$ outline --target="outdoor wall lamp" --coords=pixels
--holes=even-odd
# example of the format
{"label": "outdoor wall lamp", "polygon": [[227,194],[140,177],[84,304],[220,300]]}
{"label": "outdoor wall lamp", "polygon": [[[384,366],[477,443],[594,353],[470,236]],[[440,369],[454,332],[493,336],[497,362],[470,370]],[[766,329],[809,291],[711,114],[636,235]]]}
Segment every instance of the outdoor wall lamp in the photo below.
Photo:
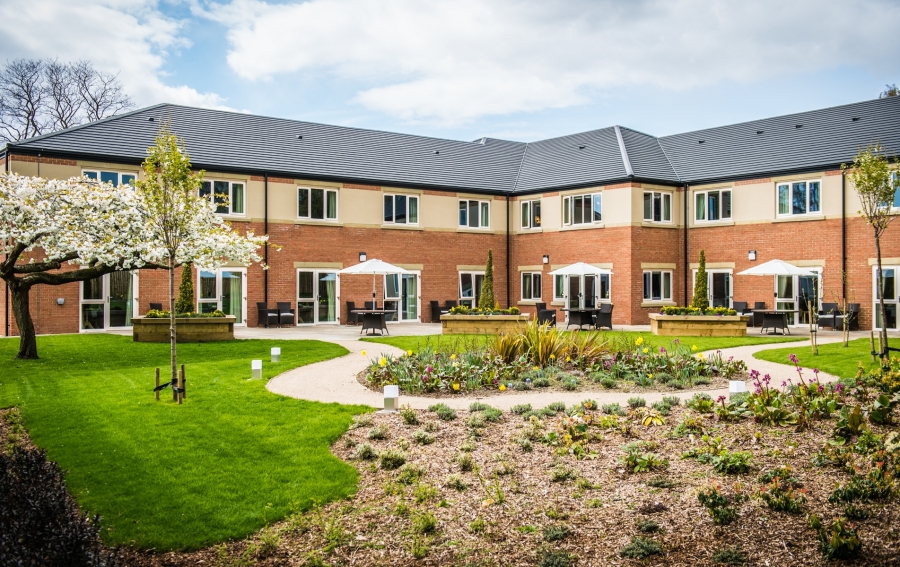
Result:
{"label": "outdoor wall lamp", "polygon": [[64,305],[65,301],[65,299],[63,298],[58,298],[57,300],[57,304],[60,305]]}
{"label": "outdoor wall lamp", "polygon": [[545,264],[549,264],[549,255],[544,254],[542,258],[542,263]]}
{"label": "outdoor wall lamp", "polygon": [[367,258],[366,252],[359,252],[359,262],[365,262]]}
{"label": "outdoor wall lamp", "polygon": [[750,250],[748,253],[748,260],[753,261],[757,260],[756,259],[756,250]]}

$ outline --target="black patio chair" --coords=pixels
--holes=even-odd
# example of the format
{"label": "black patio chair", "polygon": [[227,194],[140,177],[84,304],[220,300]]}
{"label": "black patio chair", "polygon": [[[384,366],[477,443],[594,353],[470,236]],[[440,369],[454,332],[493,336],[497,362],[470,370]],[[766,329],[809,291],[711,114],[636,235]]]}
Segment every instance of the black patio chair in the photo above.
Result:
{"label": "black patio chair", "polygon": [[614,305],[607,303],[600,303],[600,311],[596,314],[595,327],[596,329],[607,328],[611,330],[613,329],[612,322],[612,314]]}
{"label": "black patio chair", "polygon": [[347,310],[348,314],[347,320],[347,324],[353,324],[355,325],[361,323],[360,314],[352,312],[356,310],[355,302],[351,301],[346,301]]}
{"label": "black patio chair", "polygon": [[740,315],[746,314],[748,311],[748,302],[743,302],[735,301],[732,308]]}
{"label": "black patio chair", "polygon": [[277,310],[269,310],[265,302],[257,302],[258,320],[257,326],[263,325],[267,327],[274,327],[279,325],[279,316]]}
{"label": "black patio chair", "polygon": [[431,323],[441,323],[441,315],[445,314],[449,311],[445,310],[442,310],[439,304],[439,301],[434,300],[430,301],[431,313]]}
{"label": "black patio chair", "polygon": [[860,303],[849,303],[847,312],[846,316],[848,317],[849,325],[849,330],[859,330]]}
{"label": "black patio chair", "polygon": [[842,315],[839,310],[837,303],[822,303],[820,311],[818,313],[818,322],[819,326],[835,329],[843,328]]}
{"label": "black patio chair", "polygon": [[535,304],[536,313],[547,309],[546,303],[544,302],[539,302]]}
{"label": "black patio chair", "polygon": [[458,306],[458,302],[455,300],[446,300],[445,303],[445,308],[448,312],[450,308]]}
{"label": "black patio chair", "polygon": [[[752,323],[754,327],[760,327],[762,324],[764,318],[763,314],[758,313],[754,313],[752,317]],[[766,310],[766,303],[757,301],[758,302],[754,302],[754,310]]]}
{"label": "black patio chair", "polygon": [[294,326],[295,324],[295,313],[291,306],[291,302],[276,302],[278,316],[279,326],[285,326],[283,325]]}
{"label": "black patio chair", "polygon": [[555,309],[551,310],[544,309],[537,311],[537,323],[540,325],[547,324],[551,327],[556,327],[557,319],[557,312]]}
{"label": "black patio chair", "polygon": [[149,305],[149,309],[152,310],[156,310],[161,311],[163,310],[162,303],[155,303],[151,302]]}
{"label": "black patio chair", "polygon": [[373,301],[367,301],[364,303],[365,309],[366,310],[374,310],[375,308],[375,302]]}

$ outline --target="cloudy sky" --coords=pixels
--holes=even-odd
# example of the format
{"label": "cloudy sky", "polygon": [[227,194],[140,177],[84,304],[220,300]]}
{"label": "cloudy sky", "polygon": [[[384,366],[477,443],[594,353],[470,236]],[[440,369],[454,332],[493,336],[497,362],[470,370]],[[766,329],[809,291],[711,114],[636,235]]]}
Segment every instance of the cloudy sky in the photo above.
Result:
{"label": "cloudy sky", "polygon": [[659,135],[876,98],[887,83],[900,83],[900,1],[759,0],[754,2],[665,1],[359,0],[3,0],[0,4],[0,59],[54,57],[64,60],[89,59],[100,69],[117,72],[130,95],[141,106],[162,102],[223,108],[281,117],[466,140],[486,136],[528,141],[618,124]]}

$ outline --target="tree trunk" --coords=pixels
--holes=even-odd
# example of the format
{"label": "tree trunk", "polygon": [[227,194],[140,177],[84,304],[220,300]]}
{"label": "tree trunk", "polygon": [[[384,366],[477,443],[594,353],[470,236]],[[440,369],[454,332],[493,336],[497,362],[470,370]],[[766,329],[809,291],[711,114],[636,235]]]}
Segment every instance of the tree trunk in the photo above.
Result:
{"label": "tree trunk", "polygon": [[[173,385],[177,384],[176,343],[176,322],[175,303],[174,290],[175,286],[174,281],[174,258],[170,256],[168,261],[169,279],[170,335],[171,380]],[[173,386],[173,399],[177,399],[177,394]]]}
{"label": "tree trunk", "polygon": [[889,358],[889,354],[887,353],[888,341],[886,309],[884,301],[882,262],[880,246],[880,238],[876,229],[875,239],[877,268],[877,286],[882,327],[881,332],[884,358]]}
{"label": "tree trunk", "polygon": [[30,313],[29,298],[30,286],[24,286],[17,282],[8,282],[12,300],[12,306],[16,322],[20,335],[20,344],[19,351],[16,356],[17,359],[38,359],[35,329]]}

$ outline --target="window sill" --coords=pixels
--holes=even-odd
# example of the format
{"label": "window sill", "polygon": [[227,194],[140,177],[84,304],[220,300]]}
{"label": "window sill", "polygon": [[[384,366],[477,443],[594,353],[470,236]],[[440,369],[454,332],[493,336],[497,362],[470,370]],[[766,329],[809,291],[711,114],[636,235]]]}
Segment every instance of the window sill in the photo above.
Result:
{"label": "window sill", "polygon": [[388,224],[382,224],[381,229],[394,230],[422,231],[425,229],[420,225]]}
{"label": "window sill", "polygon": [[773,223],[796,222],[820,221],[825,220],[824,215],[820,214],[816,214],[814,215],[802,215],[779,217],[776,218],[771,221]]}
{"label": "window sill", "polygon": [[489,234],[492,232],[490,228],[467,228],[459,227],[457,230],[458,233],[463,233],[484,234],[486,233]]}
{"label": "window sill", "polygon": [[309,220],[301,219],[293,221],[295,225],[318,226],[343,227],[343,223],[331,220]]}
{"label": "window sill", "polygon": [[550,303],[551,306],[564,307],[565,305],[565,301],[563,300],[555,300]]}
{"label": "window sill", "polygon": [[643,301],[640,306],[643,308],[647,308],[669,306],[677,306],[677,303],[673,301],[657,300],[651,301]]}
{"label": "window sill", "polygon": [[216,215],[224,220],[230,222],[238,221],[239,222],[249,222],[252,220],[245,215],[223,214],[218,214]]}
{"label": "window sill", "polygon": [[676,229],[679,227],[671,222],[662,222],[642,221],[641,225],[642,227],[653,228]]}
{"label": "window sill", "polygon": [[563,225],[559,231],[571,231],[595,229],[601,229],[605,227],[605,225],[602,221],[597,223],[593,223],[577,225]]}
{"label": "window sill", "polygon": [[735,224],[733,220],[726,220],[724,221],[695,221],[691,226],[691,228],[718,227],[723,226],[734,226]]}
{"label": "window sill", "polygon": [[518,234],[540,233],[544,230],[540,227],[530,228],[526,228],[524,227],[519,229]]}
{"label": "window sill", "polygon": [[543,301],[540,299],[531,299],[527,300],[521,300],[517,302],[517,305],[529,306],[533,306]]}

